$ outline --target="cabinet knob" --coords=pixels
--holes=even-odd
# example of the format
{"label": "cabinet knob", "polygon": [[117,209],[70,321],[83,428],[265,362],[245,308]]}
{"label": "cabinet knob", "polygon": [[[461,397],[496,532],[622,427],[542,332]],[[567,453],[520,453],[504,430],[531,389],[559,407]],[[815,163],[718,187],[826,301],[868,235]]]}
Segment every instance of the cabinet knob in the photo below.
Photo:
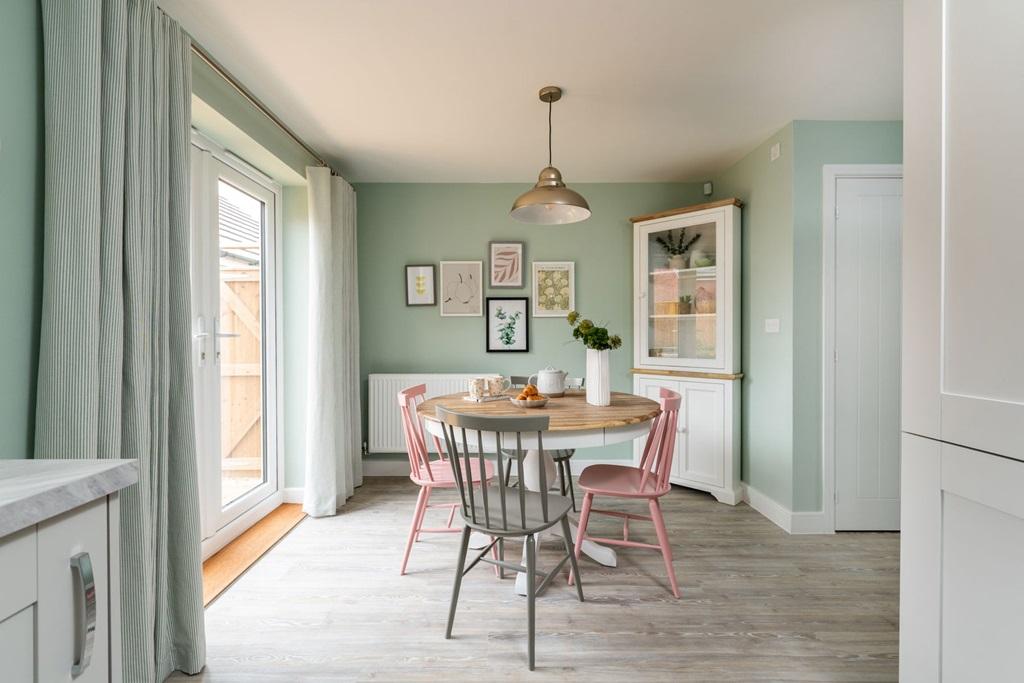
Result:
{"label": "cabinet knob", "polygon": [[76,612],[75,637],[75,655],[71,669],[72,677],[76,677],[84,673],[90,662],[94,644],[97,616],[96,588],[93,569],[89,553],[84,552],[74,555],[69,562],[77,585],[76,597],[78,602]]}

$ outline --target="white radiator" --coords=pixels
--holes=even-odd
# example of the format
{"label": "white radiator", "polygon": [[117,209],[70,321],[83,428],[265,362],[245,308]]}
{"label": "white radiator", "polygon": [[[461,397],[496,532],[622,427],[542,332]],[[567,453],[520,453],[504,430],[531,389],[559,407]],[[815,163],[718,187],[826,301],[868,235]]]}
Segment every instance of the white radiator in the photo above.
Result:
{"label": "white radiator", "polygon": [[467,380],[480,373],[468,373],[466,374],[369,374],[368,409],[369,437],[368,449],[370,453],[404,453],[406,450],[397,395],[402,389],[421,384],[426,384],[426,398],[458,392],[467,391]]}

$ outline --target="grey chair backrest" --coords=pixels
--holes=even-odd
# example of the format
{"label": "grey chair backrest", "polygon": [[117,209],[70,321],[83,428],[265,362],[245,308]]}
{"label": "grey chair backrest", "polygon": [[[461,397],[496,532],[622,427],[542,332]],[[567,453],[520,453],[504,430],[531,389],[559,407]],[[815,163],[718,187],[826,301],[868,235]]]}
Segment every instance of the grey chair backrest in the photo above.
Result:
{"label": "grey chair backrest", "polygon": [[511,375],[510,378],[511,388],[524,388],[529,382],[529,376],[519,375]]}
{"label": "grey chair backrest", "polygon": [[566,390],[580,390],[584,388],[585,382],[585,377],[570,377],[565,379],[565,386]]}
{"label": "grey chair backrest", "polygon": [[[467,522],[496,531],[514,532],[528,527],[527,513],[532,511],[533,506],[527,504],[525,487],[509,488],[505,476],[504,457],[515,458],[519,482],[524,480],[523,461],[526,451],[522,446],[524,433],[536,438],[537,449],[543,450],[543,432],[548,429],[550,419],[546,415],[534,417],[491,417],[458,413],[438,406],[436,414],[443,427],[445,444],[459,494],[462,513]],[[486,452],[496,453],[497,461],[495,471],[499,481],[497,487],[489,485],[484,476],[473,477],[473,459],[477,461],[478,473],[486,472]],[[539,492],[540,500],[541,516],[544,523],[550,522],[545,467],[539,467]],[[518,519],[510,519],[508,496],[518,496]],[[498,495],[497,502],[489,498]]]}

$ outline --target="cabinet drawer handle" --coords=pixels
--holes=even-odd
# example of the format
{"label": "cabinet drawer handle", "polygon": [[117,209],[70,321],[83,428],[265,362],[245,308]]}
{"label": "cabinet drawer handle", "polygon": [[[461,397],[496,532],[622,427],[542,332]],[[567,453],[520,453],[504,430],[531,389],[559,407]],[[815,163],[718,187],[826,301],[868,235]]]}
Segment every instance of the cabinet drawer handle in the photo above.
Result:
{"label": "cabinet drawer handle", "polygon": [[78,585],[77,597],[78,603],[76,613],[75,635],[76,651],[71,671],[73,678],[81,675],[89,665],[93,649],[96,628],[97,612],[96,592],[93,568],[89,553],[83,552],[73,556],[70,561],[71,568]]}

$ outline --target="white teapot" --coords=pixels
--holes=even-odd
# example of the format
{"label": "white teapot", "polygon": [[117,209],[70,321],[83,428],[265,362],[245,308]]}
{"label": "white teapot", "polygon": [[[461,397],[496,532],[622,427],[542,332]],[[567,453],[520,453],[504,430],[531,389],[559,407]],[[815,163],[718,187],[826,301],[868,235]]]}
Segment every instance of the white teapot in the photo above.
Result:
{"label": "white teapot", "polygon": [[549,366],[529,377],[529,383],[536,385],[539,392],[545,396],[558,397],[563,396],[565,392],[565,380],[567,376],[567,372]]}

